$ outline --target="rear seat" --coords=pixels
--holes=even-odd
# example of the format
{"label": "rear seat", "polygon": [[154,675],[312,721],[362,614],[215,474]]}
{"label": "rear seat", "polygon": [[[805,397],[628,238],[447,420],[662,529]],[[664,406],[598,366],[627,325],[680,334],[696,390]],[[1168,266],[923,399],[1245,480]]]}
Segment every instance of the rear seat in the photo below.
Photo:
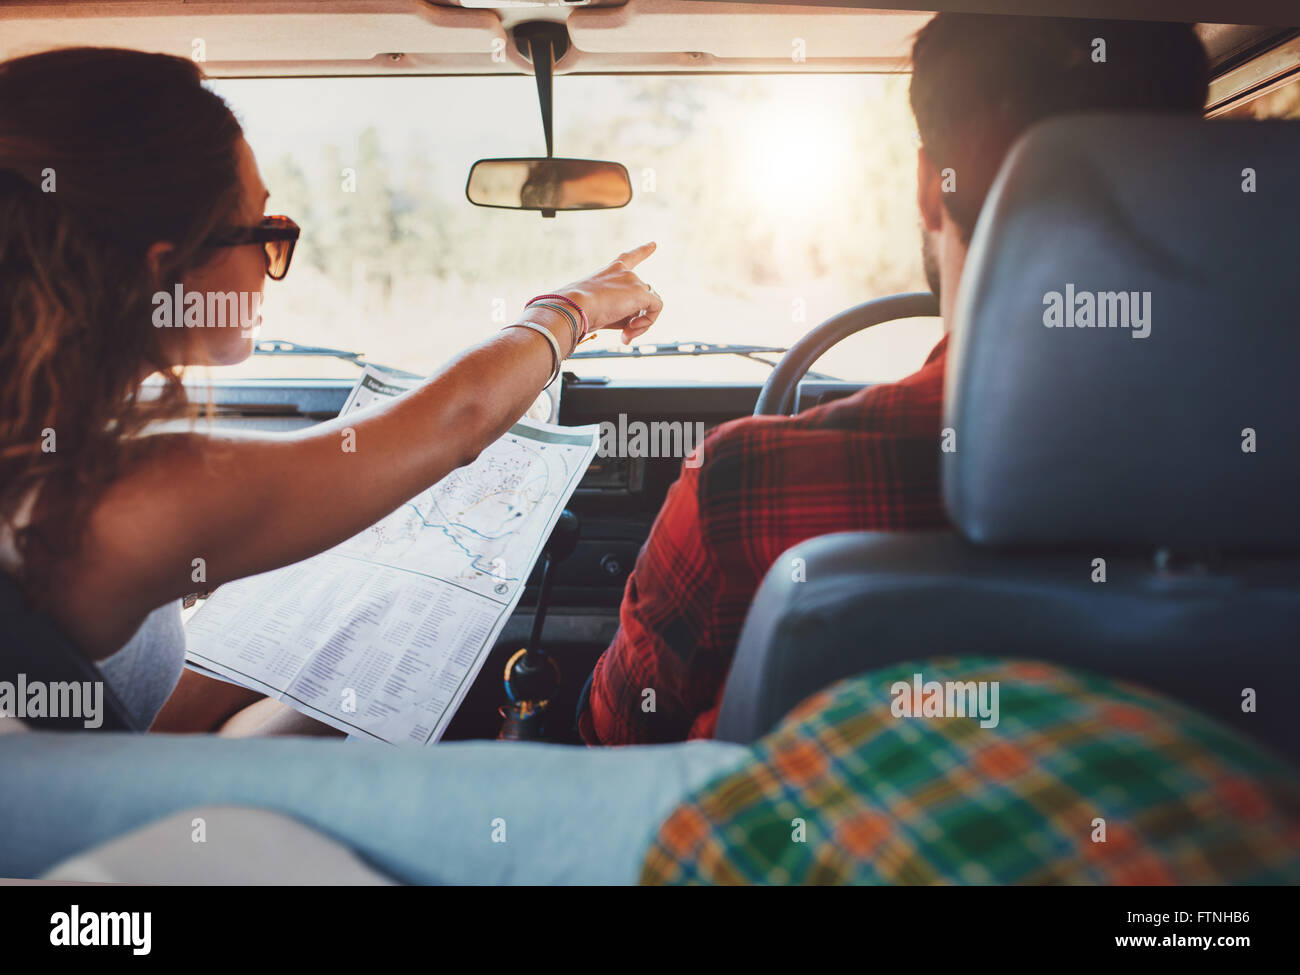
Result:
{"label": "rear seat", "polygon": [[[327,885],[372,886],[398,885],[393,879],[369,866],[348,848],[288,816],[256,808],[239,806],[202,806],[184,810],[117,837],[59,863],[40,877],[50,881],[160,885]],[[200,824],[207,842],[194,841]]]}

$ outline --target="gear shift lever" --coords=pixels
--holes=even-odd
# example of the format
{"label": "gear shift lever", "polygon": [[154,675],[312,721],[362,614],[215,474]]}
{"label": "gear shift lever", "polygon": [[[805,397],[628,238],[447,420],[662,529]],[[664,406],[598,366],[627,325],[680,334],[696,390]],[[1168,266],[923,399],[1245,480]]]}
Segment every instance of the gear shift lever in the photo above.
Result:
{"label": "gear shift lever", "polygon": [[541,584],[528,645],[514,654],[506,664],[504,676],[505,692],[511,703],[498,709],[504,721],[498,738],[510,740],[534,740],[540,738],[548,707],[561,683],[561,675],[557,662],[541,647],[541,637],[557,564],[572,555],[579,537],[578,517],[566,508],[561,514],[543,550]]}

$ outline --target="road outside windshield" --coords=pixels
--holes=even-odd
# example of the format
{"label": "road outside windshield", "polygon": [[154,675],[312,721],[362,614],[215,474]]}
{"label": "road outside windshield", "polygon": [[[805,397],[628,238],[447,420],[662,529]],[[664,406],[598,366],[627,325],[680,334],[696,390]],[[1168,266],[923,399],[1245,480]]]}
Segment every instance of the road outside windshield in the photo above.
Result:
{"label": "road outside windshield", "polygon": [[[288,214],[304,231],[287,279],[267,284],[260,337],[360,352],[370,361],[428,374],[464,347],[515,319],[527,298],[590,272],[625,248],[653,238],[661,247],[640,272],[665,298],[665,312],[641,345],[679,341],[788,346],[820,321],[864,299],[924,288],[915,202],[915,137],[903,75],[740,77],[557,77],[555,155],[612,159],[627,165],[635,197],[624,210],[562,213],[555,217],[474,207],[463,194],[469,167],[479,157],[545,154],[534,81],[529,77],[217,80],[212,83],[239,115],[272,195],[266,212]],[[936,319],[884,325],[845,342],[819,361],[816,372],[863,381],[896,378],[916,369],[940,334]],[[569,362],[578,375],[650,380],[762,381],[768,369],[736,356]],[[357,377],[359,369],[346,361],[320,357],[256,356],[241,365],[206,371],[212,378]],[[617,338],[586,345],[616,349]]]}

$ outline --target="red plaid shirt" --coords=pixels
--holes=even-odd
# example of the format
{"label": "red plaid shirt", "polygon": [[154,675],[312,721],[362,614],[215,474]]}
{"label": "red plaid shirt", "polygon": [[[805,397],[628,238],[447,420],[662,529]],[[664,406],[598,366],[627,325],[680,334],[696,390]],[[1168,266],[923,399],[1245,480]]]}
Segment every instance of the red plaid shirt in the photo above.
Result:
{"label": "red plaid shirt", "polygon": [[[620,630],[597,664],[579,720],[579,731],[588,744],[620,745],[712,737],[726,677],[748,607],[761,580],[781,553],[808,538],[839,531],[944,529],[948,525],[939,490],[939,446],[946,336],[916,373],[896,383],[879,385],[794,417],[747,417],[721,425],[705,439],[701,466],[685,466],[669,493],[628,581],[620,612]],[[654,690],[653,711],[646,691]]]}

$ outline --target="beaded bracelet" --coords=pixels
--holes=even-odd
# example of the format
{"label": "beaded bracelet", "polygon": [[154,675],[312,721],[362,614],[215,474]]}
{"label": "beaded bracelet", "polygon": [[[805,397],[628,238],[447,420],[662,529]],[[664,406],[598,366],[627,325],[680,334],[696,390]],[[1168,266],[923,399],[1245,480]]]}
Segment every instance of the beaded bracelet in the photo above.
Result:
{"label": "beaded bracelet", "polygon": [[582,334],[584,338],[588,334],[592,331],[588,318],[584,310],[573,300],[565,296],[557,294],[543,294],[535,297],[528,302],[525,307],[535,302],[543,300],[557,300],[569,306],[579,314],[582,324]]}

